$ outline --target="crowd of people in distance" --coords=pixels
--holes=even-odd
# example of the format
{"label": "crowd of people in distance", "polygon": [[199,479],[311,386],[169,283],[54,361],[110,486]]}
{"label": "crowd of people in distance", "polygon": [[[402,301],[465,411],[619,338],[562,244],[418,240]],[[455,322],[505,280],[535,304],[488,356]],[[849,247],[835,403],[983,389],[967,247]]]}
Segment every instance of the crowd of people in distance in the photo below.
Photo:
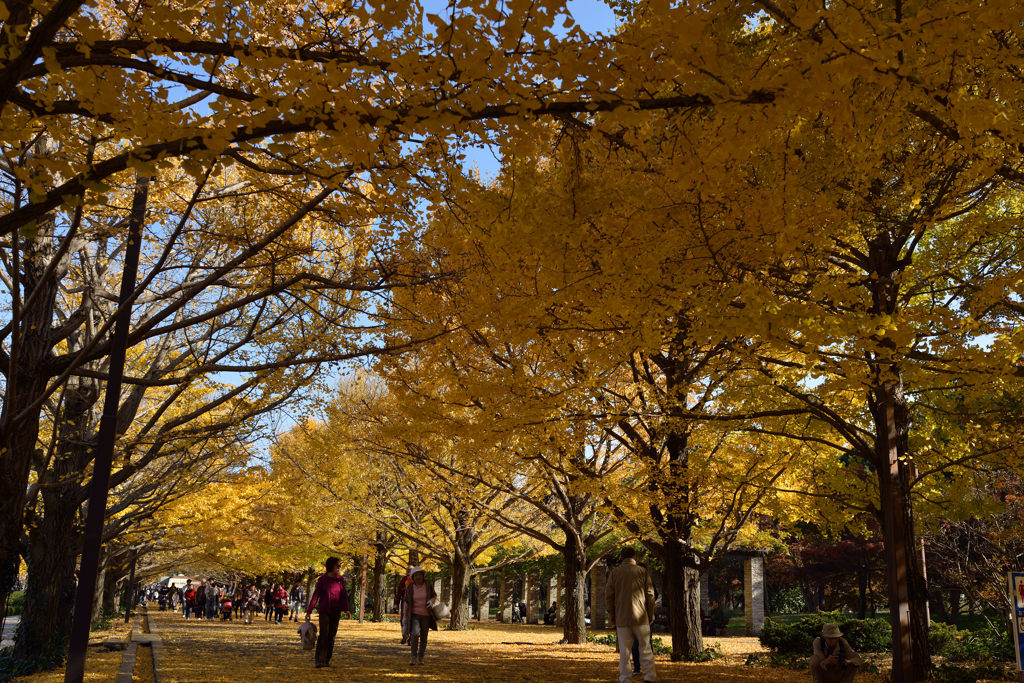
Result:
{"label": "crowd of people in distance", "polygon": [[[319,629],[303,625],[299,631],[308,649],[312,649],[315,636],[315,668],[329,667],[341,615],[351,610],[339,558],[331,557],[326,562],[326,572],[318,578],[308,601],[301,583],[296,582],[290,590],[277,583],[262,589],[253,583],[244,588],[242,583],[219,583],[212,578],[194,585],[190,578],[184,587],[149,588],[140,592],[139,601],[156,600],[160,610],[182,611],[182,618],[208,621],[240,619],[250,625],[261,612],[265,620],[280,624],[285,620],[311,622],[314,609],[318,614]],[[638,563],[635,550],[628,547],[622,550],[618,563],[609,573],[606,590],[609,625],[616,632],[620,662],[620,683],[628,683],[633,676],[642,675],[644,683],[654,683],[656,677],[651,630],[656,620],[655,592],[650,572],[644,564]],[[448,617],[448,607],[438,598],[433,583],[425,581],[426,570],[412,565],[400,581],[395,596],[401,620],[401,644],[410,647],[410,665],[423,665],[429,631],[438,629],[438,620]],[[862,660],[845,639],[837,624],[826,624],[819,637],[813,641],[810,671],[814,683],[852,683]],[[703,635],[716,635],[728,621],[717,600],[712,600],[707,614],[701,612]],[[556,624],[558,603],[552,601],[544,615],[544,623]],[[522,623],[526,605],[513,604],[512,622]]]}
{"label": "crowd of people in distance", "polygon": [[170,610],[176,612],[180,611],[184,619],[212,621],[229,621],[237,619],[249,625],[262,613],[264,620],[279,624],[286,620],[297,622],[306,602],[306,592],[299,581],[289,590],[280,583],[261,588],[251,583],[247,588],[240,582],[220,583],[211,577],[194,584],[192,579],[188,579],[185,585],[180,587],[165,586],[148,588],[140,592],[139,603],[145,605],[147,600],[157,602],[160,611]]}

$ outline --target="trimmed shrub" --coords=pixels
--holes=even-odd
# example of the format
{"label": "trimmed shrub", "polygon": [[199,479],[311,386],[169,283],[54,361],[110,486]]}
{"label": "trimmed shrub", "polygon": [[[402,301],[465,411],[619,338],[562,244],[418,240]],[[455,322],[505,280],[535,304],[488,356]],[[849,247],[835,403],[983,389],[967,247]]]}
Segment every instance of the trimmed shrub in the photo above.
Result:
{"label": "trimmed shrub", "polygon": [[933,621],[929,631],[929,642],[933,654],[941,656],[950,662],[972,662],[1011,661],[1014,657],[1008,636],[1004,630],[996,630],[989,628],[974,630],[959,629],[955,626]]}
{"label": "trimmed shrub", "polygon": [[25,595],[24,591],[14,591],[9,596],[6,608],[6,616],[16,616],[22,614],[24,607]]}
{"label": "trimmed shrub", "polygon": [[820,634],[824,623],[836,622],[853,649],[858,652],[884,652],[891,649],[891,629],[888,621],[883,619],[858,619],[834,612],[824,612],[804,616],[789,624],[767,619],[760,637],[761,644],[779,654],[807,656],[810,652],[813,640]]}

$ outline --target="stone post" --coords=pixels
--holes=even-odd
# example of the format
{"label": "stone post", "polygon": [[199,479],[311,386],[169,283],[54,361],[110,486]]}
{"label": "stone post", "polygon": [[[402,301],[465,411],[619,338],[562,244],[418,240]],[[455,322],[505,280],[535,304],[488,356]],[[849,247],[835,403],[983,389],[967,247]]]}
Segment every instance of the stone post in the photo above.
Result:
{"label": "stone post", "polygon": [[700,574],[700,606],[706,615],[710,612],[710,591],[709,576],[707,572]]}
{"label": "stone post", "polygon": [[762,556],[756,555],[745,560],[744,567],[744,603],[746,627],[746,634],[750,636],[759,635],[763,629],[765,618],[764,568]]}
{"label": "stone post", "polygon": [[440,597],[442,594],[443,587],[442,586],[442,579],[439,577],[434,579],[433,583],[433,587],[436,594]]}
{"label": "stone post", "polygon": [[564,626],[565,607],[564,594],[564,575],[560,574],[557,578],[557,592],[558,608],[556,620],[556,626]]}
{"label": "stone post", "polygon": [[555,576],[547,578],[547,584],[548,592],[547,602],[544,609],[545,615],[552,604],[552,603],[559,602],[559,578]]}
{"label": "stone post", "polygon": [[540,586],[541,578],[539,572],[531,572],[526,575],[524,581],[524,597],[526,604],[526,611],[525,618],[527,624],[535,624],[539,623],[540,599]]}
{"label": "stone post", "polygon": [[591,571],[591,597],[590,601],[591,613],[591,626],[595,629],[601,629],[605,628],[607,612],[606,601],[607,565],[602,561],[597,563]]}
{"label": "stone post", "polygon": [[441,600],[446,604],[450,606],[452,603],[451,599],[452,597],[452,582],[450,574],[445,574],[441,580],[441,593],[440,591]]}
{"label": "stone post", "polygon": [[490,602],[491,590],[488,579],[482,574],[478,576],[478,621],[485,622],[490,619]]}
{"label": "stone post", "polygon": [[509,574],[503,571],[500,576],[498,614],[498,620],[503,623],[511,623],[512,619],[512,608],[514,596],[513,582]]}

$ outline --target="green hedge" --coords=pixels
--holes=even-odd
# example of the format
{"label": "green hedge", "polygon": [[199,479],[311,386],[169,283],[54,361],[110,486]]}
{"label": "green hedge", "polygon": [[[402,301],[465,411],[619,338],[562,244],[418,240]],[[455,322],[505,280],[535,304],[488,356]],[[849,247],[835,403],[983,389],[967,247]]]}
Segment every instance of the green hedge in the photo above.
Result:
{"label": "green hedge", "polygon": [[760,636],[762,645],[780,654],[810,656],[813,639],[820,635],[824,623],[836,623],[853,649],[858,652],[883,652],[891,650],[891,629],[887,619],[858,619],[835,612],[822,612],[801,617],[789,623],[782,623],[771,619],[767,620]]}
{"label": "green hedge", "polygon": [[951,662],[1003,662],[1013,660],[1014,656],[1011,642],[1005,630],[996,630],[989,628],[973,630],[959,629],[955,626],[933,621],[929,633],[929,638],[932,654],[940,656]]}
{"label": "green hedge", "polygon": [[[891,628],[888,620],[880,618],[859,620],[836,612],[824,612],[801,617],[788,623],[768,619],[760,636],[761,643],[775,653],[785,655],[810,656],[813,639],[820,634],[823,624],[831,622],[836,623],[854,650],[865,653],[891,651]],[[932,654],[942,657],[948,662],[967,662],[976,664],[986,662],[1005,662],[1013,659],[1013,653],[1009,638],[1005,631],[988,628],[973,630],[960,630],[953,626],[933,621],[929,633],[929,638]]]}
{"label": "green hedge", "polygon": [[8,600],[6,611],[6,616],[12,616],[21,615],[23,611],[25,596],[24,591],[13,591]]}

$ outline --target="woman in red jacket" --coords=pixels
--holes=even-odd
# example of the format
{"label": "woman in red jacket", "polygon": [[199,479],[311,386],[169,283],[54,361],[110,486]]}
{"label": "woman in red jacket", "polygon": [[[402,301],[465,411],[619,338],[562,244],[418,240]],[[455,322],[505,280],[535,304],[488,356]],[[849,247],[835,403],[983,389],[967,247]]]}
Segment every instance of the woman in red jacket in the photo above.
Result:
{"label": "woman in red jacket", "polygon": [[343,577],[340,576],[340,558],[331,557],[326,560],[326,573],[318,578],[306,609],[305,621],[309,622],[311,613],[314,608],[318,610],[320,624],[316,648],[316,668],[328,667],[333,651],[333,646],[342,612],[349,612],[349,603]]}
{"label": "woman in red jacket", "polygon": [[284,588],[283,585],[275,584],[273,592],[275,623],[278,624],[282,623],[283,617],[288,611],[288,606],[289,598],[287,589]]}

